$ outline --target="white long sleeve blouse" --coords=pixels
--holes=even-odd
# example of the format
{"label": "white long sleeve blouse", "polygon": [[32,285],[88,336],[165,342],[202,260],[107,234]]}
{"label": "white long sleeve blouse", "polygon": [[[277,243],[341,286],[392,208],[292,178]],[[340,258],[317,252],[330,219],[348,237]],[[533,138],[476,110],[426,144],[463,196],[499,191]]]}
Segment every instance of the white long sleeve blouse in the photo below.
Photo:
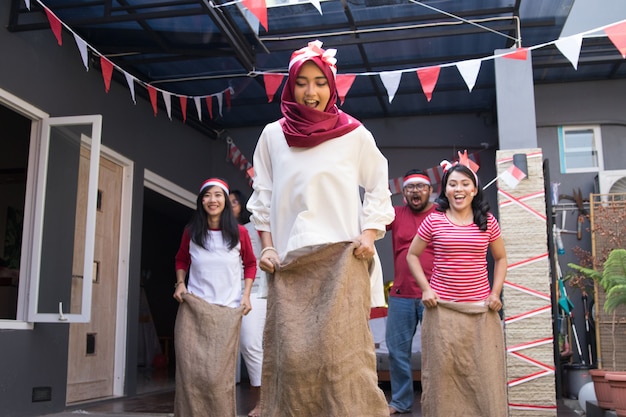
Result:
{"label": "white long sleeve blouse", "polygon": [[[388,187],[388,162],[377,147],[374,138],[363,125],[346,134],[310,148],[288,147],[280,123],[276,121],[267,125],[261,134],[253,158],[255,174],[253,186],[254,191],[246,206],[252,213],[251,219],[257,230],[271,232],[274,246],[283,260],[289,252],[305,247],[337,242],[354,240],[366,229],[378,230],[377,238],[383,238],[387,224],[392,222],[395,216]],[[377,257],[372,275],[372,301],[374,305],[385,305],[382,290],[382,271]],[[364,190],[362,202],[359,186]]]}

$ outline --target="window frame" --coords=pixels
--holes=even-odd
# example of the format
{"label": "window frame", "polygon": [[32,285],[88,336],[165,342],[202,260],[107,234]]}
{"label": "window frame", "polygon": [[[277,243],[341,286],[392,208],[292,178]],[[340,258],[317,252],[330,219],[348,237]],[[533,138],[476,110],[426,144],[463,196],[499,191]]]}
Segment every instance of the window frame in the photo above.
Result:
{"label": "window frame", "polygon": [[[48,114],[4,90],[0,88],[0,104],[32,120],[27,173],[26,196],[24,206],[24,223],[22,233],[22,242],[16,319],[0,319],[0,329],[32,330],[35,323],[43,322],[70,323],[82,323],[90,321],[91,305],[91,291],[95,237],[96,206],[102,123],[102,115],[71,116],[50,118]],[[51,128],[64,125],[91,125],[91,137],[80,142],[89,148],[90,153],[85,242],[85,255],[83,261],[85,282],[81,296],[81,310],[77,313],[49,313],[37,311],[40,297],[46,297],[39,290],[40,278],[39,274],[41,263],[42,225],[45,209],[44,199],[46,184],[46,171]]]}
{"label": "window frame", "polygon": [[[601,127],[598,125],[566,125],[558,127],[559,154],[560,162],[560,169],[562,174],[579,173],[590,173],[603,171],[604,165],[602,147]],[[595,151],[597,166],[590,166],[579,168],[567,168],[567,154],[566,147],[567,143],[566,138],[568,132],[582,130],[591,130],[593,135],[592,154]]]}

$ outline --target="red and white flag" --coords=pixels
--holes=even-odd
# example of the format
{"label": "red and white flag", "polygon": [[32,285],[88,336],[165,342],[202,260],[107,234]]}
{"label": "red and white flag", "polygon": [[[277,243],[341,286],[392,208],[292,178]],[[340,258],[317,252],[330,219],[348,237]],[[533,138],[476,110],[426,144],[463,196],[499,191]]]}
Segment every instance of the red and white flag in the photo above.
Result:
{"label": "red and white flag", "polygon": [[512,164],[506,171],[501,174],[499,178],[503,181],[513,190],[519,183],[522,180],[527,176],[523,171],[516,166]]}

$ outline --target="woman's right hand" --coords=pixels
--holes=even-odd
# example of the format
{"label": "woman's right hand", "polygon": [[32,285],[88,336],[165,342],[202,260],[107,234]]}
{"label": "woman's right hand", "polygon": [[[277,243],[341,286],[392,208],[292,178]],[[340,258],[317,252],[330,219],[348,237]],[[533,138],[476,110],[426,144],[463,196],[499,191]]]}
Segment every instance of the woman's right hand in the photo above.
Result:
{"label": "woman's right hand", "polygon": [[435,291],[430,288],[429,288],[424,291],[423,290],[422,299],[422,303],[423,303],[425,307],[430,308],[436,307],[438,302],[439,297],[438,296]]}
{"label": "woman's right hand", "polygon": [[187,292],[186,284],[182,283],[176,286],[175,291],[173,297],[175,299],[180,303],[181,303],[185,300],[183,300],[183,295],[188,293]]}
{"label": "woman's right hand", "polygon": [[277,266],[280,266],[280,260],[277,252],[273,249],[267,249],[261,256],[259,263],[260,268],[265,272],[273,274]]}

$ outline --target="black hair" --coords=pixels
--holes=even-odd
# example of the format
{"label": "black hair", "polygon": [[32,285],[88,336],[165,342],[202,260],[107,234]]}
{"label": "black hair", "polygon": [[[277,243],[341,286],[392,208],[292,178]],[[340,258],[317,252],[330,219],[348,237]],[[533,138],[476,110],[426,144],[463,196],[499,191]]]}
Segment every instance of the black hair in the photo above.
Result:
{"label": "black hair", "polygon": [[[205,193],[211,186],[205,188],[197,195],[196,206],[196,210],[193,214],[191,219],[187,226],[191,239],[194,243],[208,250],[207,246],[208,226],[208,216],[202,205],[202,200]],[[225,206],[223,211],[220,216],[219,228],[226,243],[229,250],[231,250],[238,244],[240,239],[238,223],[234,215],[230,201],[225,192]]]}
{"label": "black hair", "polygon": [[471,205],[473,213],[473,220],[480,230],[485,231],[487,230],[487,214],[490,209],[488,202],[484,198],[484,194],[482,189],[477,181],[477,177],[473,171],[464,165],[458,164],[451,167],[445,172],[441,182],[441,188],[440,193],[436,200],[437,205],[436,209],[441,212],[445,212],[450,206],[449,201],[445,194],[447,181],[452,172],[460,172],[472,180],[476,189],[476,194],[473,199]]}
{"label": "black hair", "polygon": [[241,209],[238,218],[236,219],[239,223],[243,225],[250,221],[251,212],[247,210],[246,205],[247,200],[243,194],[240,190],[236,189],[231,191],[230,194],[235,196],[238,201],[239,201]]}

